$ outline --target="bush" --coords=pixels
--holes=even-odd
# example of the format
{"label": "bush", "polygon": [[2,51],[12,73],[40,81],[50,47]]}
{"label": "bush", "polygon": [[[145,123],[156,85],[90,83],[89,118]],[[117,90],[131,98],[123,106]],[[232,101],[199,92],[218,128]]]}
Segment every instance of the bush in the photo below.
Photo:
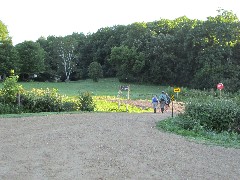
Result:
{"label": "bush", "polygon": [[197,127],[195,126],[202,127],[207,130],[212,130],[218,132],[227,131],[231,132],[232,131],[237,131],[237,133],[240,126],[240,108],[236,103],[235,101],[226,99],[222,99],[208,98],[209,99],[201,100],[197,99],[193,99],[189,102],[186,105],[184,114],[180,115],[182,122],[179,122],[179,125],[183,127],[185,129],[193,129]]}
{"label": "bush", "polygon": [[79,108],[79,103],[76,101],[70,99],[66,96],[61,95],[59,94],[57,89],[50,89],[46,88],[48,89],[32,89],[32,91],[25,92],[21,97],[21,103],[23,107],[26,112],[34,112],[32,113],[39,112],[52,112],[71,111],[78,110]]}
{"label": "bush", "polygon": [[17,106],[18,105],[8,104],[4,104],[0,103],[0,114],[18,114],[22,113],[22,111],[21,107]]}
{"label": "bush", "polygon": [[238,134],[234,132],[229,132],[225,131],[220,133],[217,133],[213,131],[207,131],[199,126],[195,126],[195,128],[191,130],[187,129],[184,129],[177,124],[176,125],[176,121],[178,123],[182,121],[182,120],[183,119],[178,116],[177,117],[164,120],[158,122],[157,125],[158,128],[164,130],[164,131],[173,132],[180,135],[196,140],[201,141],[204,143],[213,144],[217,144],[226,147],[233,147],[240,148],[240,134]]}
{"label": "bush", "polygon": [[18,76],[12,76],[7,78],[6,78],[3,84],[3,87],[0,94],[1,94],[1,96],[0,101],[5,104],[16,104],[17,100],[17,95],[18,93],[22,93],[24,91],[21,85],[17,84],[18,78]]}
{"label": "bush", "polygon": [[62,103],[62,111],[67,111],[65,112],[74,111],[80,110],[80,105],[79,101],[73,98],[64,98],[63,102]]}
{"label": "bush", "polygon": [[95,105],[93,101],[93,100],[92,96],[90,92],[86,91],[87,92],[78,92],[80,93],[79,97],[80,109],[82,111],[94,111]]}

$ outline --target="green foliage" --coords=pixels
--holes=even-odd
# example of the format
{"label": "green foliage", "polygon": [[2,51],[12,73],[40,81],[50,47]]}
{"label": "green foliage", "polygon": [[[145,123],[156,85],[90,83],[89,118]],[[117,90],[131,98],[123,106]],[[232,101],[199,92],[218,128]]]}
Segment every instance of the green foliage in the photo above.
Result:
{"label": "green foliage", "polygon": [[0,102],[0,114],[18,114],[23,112],[22,108],[17,105],[11,104],[7,104]]}
{"label": "green foliage", "polygon": [[75,111],[79,109],[79,105],[78,101],[75,100],[59,94],[57,89],[50,89],[46,88],[48,89],[33,89],[30,91],[23,92],[25,93],[21,95],[21,104],[25,112],[52,112],[71,111]]}
{"label": "green foliage", "polygon": [[193,130],[187,129],[183,129],[182,126],[179,126],[178,122],[182,121],[182,118],[178,117],[174,117],[176,118],[171,118],[161,121],[158,122],[157,125],[158,128],[168,132],[172,132],[186,137],[192,139],[205,143],[209,144],[220,145],[226,147],[231,147],[240,148],[240,134],[239,134],[232,132],[226,132],[226,131],[219,133],[217,133],[213,131],[208,131],[202,128],[196,128]]}
{"label": "green foliage", "polygon": [[93,99],[93,98],[90,92],[86,91],[87,92],[79,92],[79,96],[78,99],[79,97],[80,109],[82,111],[94,111],[95,105]]}
{"label": "green foliage", "polygon": [[21,66],[20,69],[20,73],[25,74],[36,74],[41,72],[45,69],[44,62],[45,52],[43,49],[40,45],[41,44],[31,41],[25,41],[15,46],[18,52],[20,58],[20,62]]}
{"label": "green foliage", "polygon": [[62,67],[61,60],[61,59],[58,53],[57,53],[55,44],[56,38],[55,36],[48,36],[47,39],[43,38],[39,38],[37,41],[44,50],[45,52],[45,71],[41,74],[39,74],[38,79],[40,81],[50,81],[56,77],[57,76],[61,76],[59,75],[63,74],[61,67]]}
{"label": "green foliage", "polygon": [[126,46],[119,46],[121,47],[116,47],[112,48],[111,52],[111,56],[109,60],[109,61],[116,69],[117,73],[117,77],[118,77],[120,81],[125,81],[130,82],[139,81],[141,78],[141,73],[145,63],[144,55],[142,53],[138,53],[136,49],[137,48],[129,48]]}
{"label": "green foliage", "polygon": [[9,37],[9,33],[6,25],[0,20],[0,44],[1,44],[8,41],[9,42],[11,42],[11,38]]}
{"label": "green foliage", "polygon": [[89,72],[88,74],[91,79],[93,79],[94,82],[98,82],[99,78],[103,77],[103,73],[102,66],[99,64],[101,63],[93,62],[89,65],[88,72]]}
{"label": "green foliage", "polygon": [[[177,100],[183,101],[187,101],[192,98],[197,98],[206,99],[214,97],[219,97],[219,92],[216,91],[218,90],[212,90],[214,89],[208,90],[206,90],[202,91],[204,90],[195,89],[183,88],[182,86],[181,91],[179,94],[179,99]],[[222,96],[227,96],[226,94],[222,93]]]}
{"label": "green foliage", "polygon": [[[43,73],[51,80],[57,76],[61,76],[61,80],[76,80],[88,78],[88,67],[93,62],[101,64],[104,77],[117,77],[122,81],[151,83],[163,85],[174,85],[183,86],[200,89],[208,89],[215,88],[217,83],[221,82],[226,86],[225,90],[231,92],[236,92],[240,87],[240,66],[239,61],[240,53],[240,38],[239,19],[232,11],[218,10],[218,15],[214,17],[209,17],[204,21],[194,19],[190,19],[185,16],[174,19],[175,20],[162,19],[147,23],[141,22],[136,22],[125,26],[121,25],[110,27],[101,28],[96,32],[88,35],[74,33],[63,37],[50,36],[46,39],[42,38],[38,39],[37,43],[26,41],[15,46],[21,59],[20,64],[15,64],[17,61],[17,55],[13,47],[9,46],[0,47],[0,73],[3,74],[7,72],[8,68],[21,69],[20,73]],[[0,21],[0,44],[4,41],[11,43],[8,34],[6,26]]]}
{"label": "green foliage", "polygon": [[124,102],[122,98],[120,101],[120,105],[119,107],[118,101],[119,100],[112,96],[95,96],[94,98],[95,106],[96,104],[95,111],[102,112],[124,112],[135,113],[152,112],[152,108],[143,109],[138,107],[127,104],[127,102]]}
{"label": "green foliage", "polygon": [[64,37],[56,37],[53,41],[54,47],[53,47],[55,52],[57,56],[59,56],[57,64],[58,64],[60,68],[59,69],[60,73],[63,77],[65,81],[69,81],[70,79],[71,74],[75,71],[76,71],[77,60],[76,55],[77,54],[76,49],[78,45],[78,43],[82,37],[82,34],[73,33],[72,35],[68,35]]}
{"label": "green foliage", "polygon": [[[82,91],[87,91],[91,92],[93,96],[117,96],[118,91],[120,85],[125,85],[125,84],[118,82],[120,81],[116,78],[101,78],[98,83],[93,82],[92,79],[89,79],[77,81],[72,81],[68,83],[62,82],[56,82],[58,83],[52,82],[20,82],[20,83],[24,88],[25,89],[30,91],[33,88],[39,89],[54,88],[58,89],[59,93],[63,95],[74,96],[78,95],[79,88]],[[131,89],[130,94],[130,98],[133,99],[150,99],[152,98],[152,94],[159,94],[162,90],[163,88],[166,92],[170,92],[174,90],[161,86],[142,84],[129,83]],[[2,84],[0,82],[0,88]],[[125,91],[124,96],[126,93]]]}
{"label": "green foliage", "polygon": [[180,121],[176,123],[181,127],[184,129],[192,130],[196,129],[201,128],[218,132],[226,131],[231,132],[239,132],[240,134],[240,109],[239,105],[237,105],[235,101],[231,99],[221,99],[210,98],[206,99],[196,99],[188,100],[190,101],[186,104],[185,111],[185,112],[179,116]]}
{"label": "green foliage", "polygon": [[0,42],[0,75],[4,75],[3,76],[11,74],[8,72],[12,69],[16,70],[15,71],[15,73],[19,72],[19,58],[18,53],[15,47],[9,42],[6,42],[2,44]]}
{"label": "green foliage", "polygon": [[16,104],[17,100],[17,94],[20,93],[20,95],[23,91],[23,89],[21,85],[17,83],[18,79],[18,76],[14,76],[6,78],[3,84],[3,88],[1,90],[1,101],[6,104]]}
{"label": "green foliage", "polygon": [[172,80],[176,78],[177,78],[176,73],[176,62],[179,62],[174,52],[174,50],[176,49],[172,48],[176,46],[175,41],[175,39],[173,35],[160,33],[156,36],[151,37],[150,41],[147,46],[146,49],[147,58],[145,59],[150,59],[146,64],[149,69],[147,76],[149,77],[149,81],[154,83],[169,84],[173,84],[175,80]]}

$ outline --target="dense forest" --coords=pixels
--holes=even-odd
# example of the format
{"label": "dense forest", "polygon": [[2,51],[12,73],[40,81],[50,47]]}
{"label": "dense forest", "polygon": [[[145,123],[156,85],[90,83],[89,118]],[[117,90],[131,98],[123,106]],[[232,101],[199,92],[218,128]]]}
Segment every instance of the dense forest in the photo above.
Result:
{"label": "dense forest", "polygon": [[105,27],[100,29],[96,32],[91,34],[75,33],[63,37],[49,36],[47,38],[41,37],[35,42],[31,41],[25,41],[13,46],[6,26],[0,20],[0,73],[2,79],[9,75],[12,69],[20,76],[20,80],[27,80],[32,79],[40,81],[52,81],[59,79],[63,81],[84,79],[95,76],[95,80],[101,77],[116,77],[122,82],[129,82],[146,83],[164,85],[175,85],[201,89],[207,89],[216,88],[217,83],[222,82],[228,91],[238,91],[240,87],[240,23],[238,18],[232,11],[218,10],[218,15],[214,17],[208,17],[205,21],[187,18],[186,16],[180,17],[174,20],[162,19],[152,22],[138,22],[127,25],[118,25],[111,27]]}

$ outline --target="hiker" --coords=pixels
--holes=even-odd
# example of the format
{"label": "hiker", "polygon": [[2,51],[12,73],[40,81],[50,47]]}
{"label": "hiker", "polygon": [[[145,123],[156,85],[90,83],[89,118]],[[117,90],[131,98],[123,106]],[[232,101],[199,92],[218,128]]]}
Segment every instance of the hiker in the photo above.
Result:
{"label": "hiker", "polygon": [[158,102],[157,95],[154,95],[152,99],[153,109],[154,109],[154,113],[156,113],[157,105],[158,107]]}
{"label": "hiker", "polygon": [[166,93],[165,92],[166,96],[166,100],[167,99],[165,107],[165,111],[167,111],[167,110],[170,106],[171,99],[169,95]]}
{"label": "hiker", "polygon": [[166,104],[167,100],[167,99],[166,95],[164,91],[163,90],[159,97],[160,107],[161,112],[163,113],[164,112],[164,108]]}

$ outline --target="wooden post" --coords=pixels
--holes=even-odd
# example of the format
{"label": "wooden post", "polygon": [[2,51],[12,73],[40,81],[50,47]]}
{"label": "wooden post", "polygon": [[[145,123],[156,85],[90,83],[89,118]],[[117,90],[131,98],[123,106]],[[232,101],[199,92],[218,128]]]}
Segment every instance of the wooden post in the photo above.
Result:
{"label": "wooden post", "polygon": [[120,102],[121,94],[121,90],[119,88],[118,97],[118,111],[120,108]]}
{"label": "wooden post", "polygon": [[128,101],[130,97],[130,85],[128,85],[127,99],[126,108],[127,113],[128,111]]}
{"label": "wooden post", "polygon": [[21,104],[20,99],[20,93],[17,93],[17,99],[19,108]]}
{"label": "wooden post", "polygon": [[130,95],[130,84],[128,87],[128,94],[127,98],[129,101]]}
{"label": "wooden post", "polygon": [[173,117],[173,101],[175,100],[174,95],[171,95],[172,107],[172,119]]}
{"label": "wooden post", "polygon": [[121,86],[120,85],[119,89],[117,97],[118,97],[118,111],[120,108],[120,100],[122,92],[121,90]]}

